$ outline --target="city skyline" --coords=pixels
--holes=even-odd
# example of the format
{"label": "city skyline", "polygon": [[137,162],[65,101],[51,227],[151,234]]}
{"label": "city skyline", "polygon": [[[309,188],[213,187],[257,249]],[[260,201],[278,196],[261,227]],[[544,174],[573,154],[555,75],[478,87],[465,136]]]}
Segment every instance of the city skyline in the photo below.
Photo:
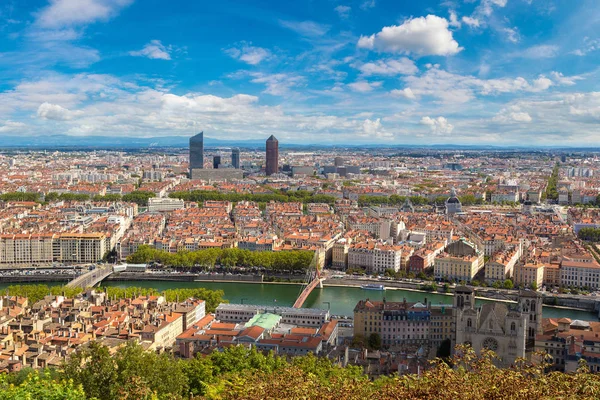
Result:
{"label": "city skyline", "polygon": [[[599,101],[597,80],[599,39],[594,31],[600,12],[593,1],[492,0],[400,2],[385,0],[342,0],[318,2],[233,1],[215,4],[192,4],[176,0],[167,11],[158,1],[112,0],[38,0],[25,3],[10,1],[0,6],[0,69],[4,77],[0,91],[0,138],[60,135],[147,138],[177,136],[188,138],[200,130],[212,133],[208,136],[224,140],[260,140],[274,134],[284,143],[339,145],[419,145],[442,144],[512,146],[593,146],[600,137],[597,131]],[[63,136],[57,145],[70,145]]]}

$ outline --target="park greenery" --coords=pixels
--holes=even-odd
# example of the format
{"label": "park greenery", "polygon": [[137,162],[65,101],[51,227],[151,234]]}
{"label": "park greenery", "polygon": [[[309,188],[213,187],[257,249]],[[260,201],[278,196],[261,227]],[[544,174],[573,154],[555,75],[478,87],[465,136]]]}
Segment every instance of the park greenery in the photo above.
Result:
{"label": "park greenery", "polygon": [[[439,196],[431,200],[425,197],[419,196],[412,196],[408,197],[397,195],[392,195],[388,196],[359,196],[358,203],[362,207],[382,205],[395,206],[399,207],[403,205],[407,199],[415,206],[431,205],[436,204],[443,204],[448,198],[448,196]],[[459,197],[461,204],[466,206],[483,204],[483,198],[478,198],[471,194],[460,196]]]}
{"label": "park greenery", "polygon": [[171,253],[155,249],[146,245],[139,247],[135,253],[127,257],[127,262],[136,264],[153,262],[172,267],[194,267],[213,268],[217,265],[224,267],[243,267],[247,268],[258,267],[270,270],[293,270],[297,271],[306,270],[310,265],[314,256],[314,252],[302,250],[271,252],[273,251],[253,251],[236,248],[229,248],[225,249],[215,248],[193,251],[182,251],[175,253]]}
{"label": "park greenery", "polygon": [[223,193],[216,191],[195,190],[193,191],[179,191],[170,193],[168,197],[180,199],[185,201],[202,202],[209,200],[212,201],[228,201],[232,202],[249,201],[260,203],[266,203],[271,201],[282,202],[322,203],[326,203],[332,205],[335,203],[336,198],[332,196],[317,194],[311,192],[299,190],[286,192],[278,190],[271,189],[271,193],[258,194],[242,193]]}
{"label": "park greenery", "polygon": [[[370,398],[377,399],[502,400],[507,399],[537,400],[554,399],[592,399],[600,397],[600,374],[592,374],[584,361],[576,373],[547,372],[548,363],[533,364],[521,359],[513,368],[501,369],[494,366],[495,355],[487,350],[478,356],[468,347],[461,347],[454,357],[435,360],[418,375],[386,376],[372,380],[357,366],[339,367],[328,359],[309,355],[290,359],[237,346],[190,359],[178,359],[169,354],[144,351],[137,343],[129,342],[112,353],[97,341],[76,350],[60,368],[37,371],[26,369],[0,377],[0,399],[38,399],[67,400],[82,399],[115,400],[209,399],[214,400],[302,399],[355,400]],[[377,348],[377,337],[368,339]]]}
{"label": "park greenery", "polygon": [[558,200],[558,195],[559,195],[557,186],[559,177],[559,165],[560,164],[556,163],[550,176],[546,188],[545,195],[546,199],[554,200]]}
{"label": "park greenery", "polygon": [[588,227],[584,227],[579,230],[578,235],[579,239],[585,240],[587,241],[596,242],[600,241],[600,229],[596,228]]}
{"label": "park greenery", "polygon": [[[105,291],[108,298],[115,299],[134,298],[138,296],[143,296],[162,295],[169,302],[191,298],[201,299],[205,301],[207,312],[214,312],[220,303],[227,302],[223,300],[224,292],[221,290],[211,290],[203,288],[190,288],[168,289],[161,292],[154,288],[129,287],[125,288],[108,286],[95,289],[98,291]],[[45,296],[52,295],[56,296],[61,295],[72,298],[83,292],[82,288],[72,288],[64,286],[56,286],[50,287],[43,284],[35,285],[15,285],[9,286],[6,290],[10,296],[16,296],[27,297],[30,305],[45,298]]]}

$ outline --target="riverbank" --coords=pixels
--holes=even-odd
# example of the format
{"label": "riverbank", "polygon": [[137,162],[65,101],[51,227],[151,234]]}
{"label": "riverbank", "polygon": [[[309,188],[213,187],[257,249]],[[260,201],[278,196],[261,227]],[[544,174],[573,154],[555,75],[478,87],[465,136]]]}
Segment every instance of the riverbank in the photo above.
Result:
{"label": "riverbank", "polygon": [[[256,275],[215,274],[165,273],[156,274],[143,272],[120,272],[112,275],[102,282],[103,286],[122,283],[137,282],[135,286],[139,286],[139,282],[171,282],[175,285],[186,283],[202,286],[208,284],[242,284],[265,285],[300,286],[299,282],[289,282],[289,280],[298,279],[299,275],[290,275],[278,274],[270,276]],[[423,297],[419,301],[428,296],[437,296],[445,299],[444,303],[452,304],[446,300],[453,294],[444,292],[443,285],[438,285],[436,291],[422,290],[423,282],[417,282],[367,279],[349,276],[345,277],[324,279],[323,286],[333,288],[348,288],[359,290],[362,285],[376,282],[385,286],[387,290],[378,293],[397,292],[421,294]],[[562,310],[569,310],[598,315],[598,299],[586,296],[575,297],[563,295],[561,296],[544,296],[544,306]],[[0,277],[0,287],[12,284],[29,284],[54,283],[60,285],[65,284],[71,277],[67,275],[35,275]],[[499,290],[487,288],[476,288],[477,292],[476,300],[485,301],[495,301],[507,303],[515,303],[519,292],[515,290]],[[374,298],[373,291],[363,292],[362,298]],[[277,279],[277,281],[268,281],[264,279]]]}

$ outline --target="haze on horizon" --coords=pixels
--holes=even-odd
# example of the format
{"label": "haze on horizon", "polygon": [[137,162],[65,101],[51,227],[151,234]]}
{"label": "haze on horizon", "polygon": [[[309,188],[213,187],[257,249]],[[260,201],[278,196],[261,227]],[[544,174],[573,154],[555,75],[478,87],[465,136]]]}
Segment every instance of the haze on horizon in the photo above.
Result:
{"label": "haze on horizon", "polygon": [[281,142],[339,144],[457,144],[542,146],[546,145],[595,146],[600,138],[599,37],[600,7],[595,0],[425,0],[421,1],[373,0],[334,0],[285,2],[272,0],[226,0],[215,2],[140,0],[7,0],[0,4],[0,142],[2,137],[51,135],[136,137],[191,136],[201,129],[209,137],[225,140],[265,139],[273,133]]}

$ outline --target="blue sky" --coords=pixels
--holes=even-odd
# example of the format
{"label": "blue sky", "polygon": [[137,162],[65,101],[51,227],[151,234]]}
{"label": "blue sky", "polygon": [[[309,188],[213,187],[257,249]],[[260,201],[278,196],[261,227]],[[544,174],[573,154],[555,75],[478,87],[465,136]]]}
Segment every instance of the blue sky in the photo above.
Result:
{"label": "blue sky", "polygon": [[597,69],[600,59],[600,5],[597,0],[299,0],[295,1],[251,0],[192,1],[186,0],[2,0],[0,8],[0,136],[44,135],[189,136],[202,129],[207,136],[223,139],[258,139],[274,134],[282,141],[299,143],[466,144],[525,145],[597,145],[600,138],[600,92]]}

